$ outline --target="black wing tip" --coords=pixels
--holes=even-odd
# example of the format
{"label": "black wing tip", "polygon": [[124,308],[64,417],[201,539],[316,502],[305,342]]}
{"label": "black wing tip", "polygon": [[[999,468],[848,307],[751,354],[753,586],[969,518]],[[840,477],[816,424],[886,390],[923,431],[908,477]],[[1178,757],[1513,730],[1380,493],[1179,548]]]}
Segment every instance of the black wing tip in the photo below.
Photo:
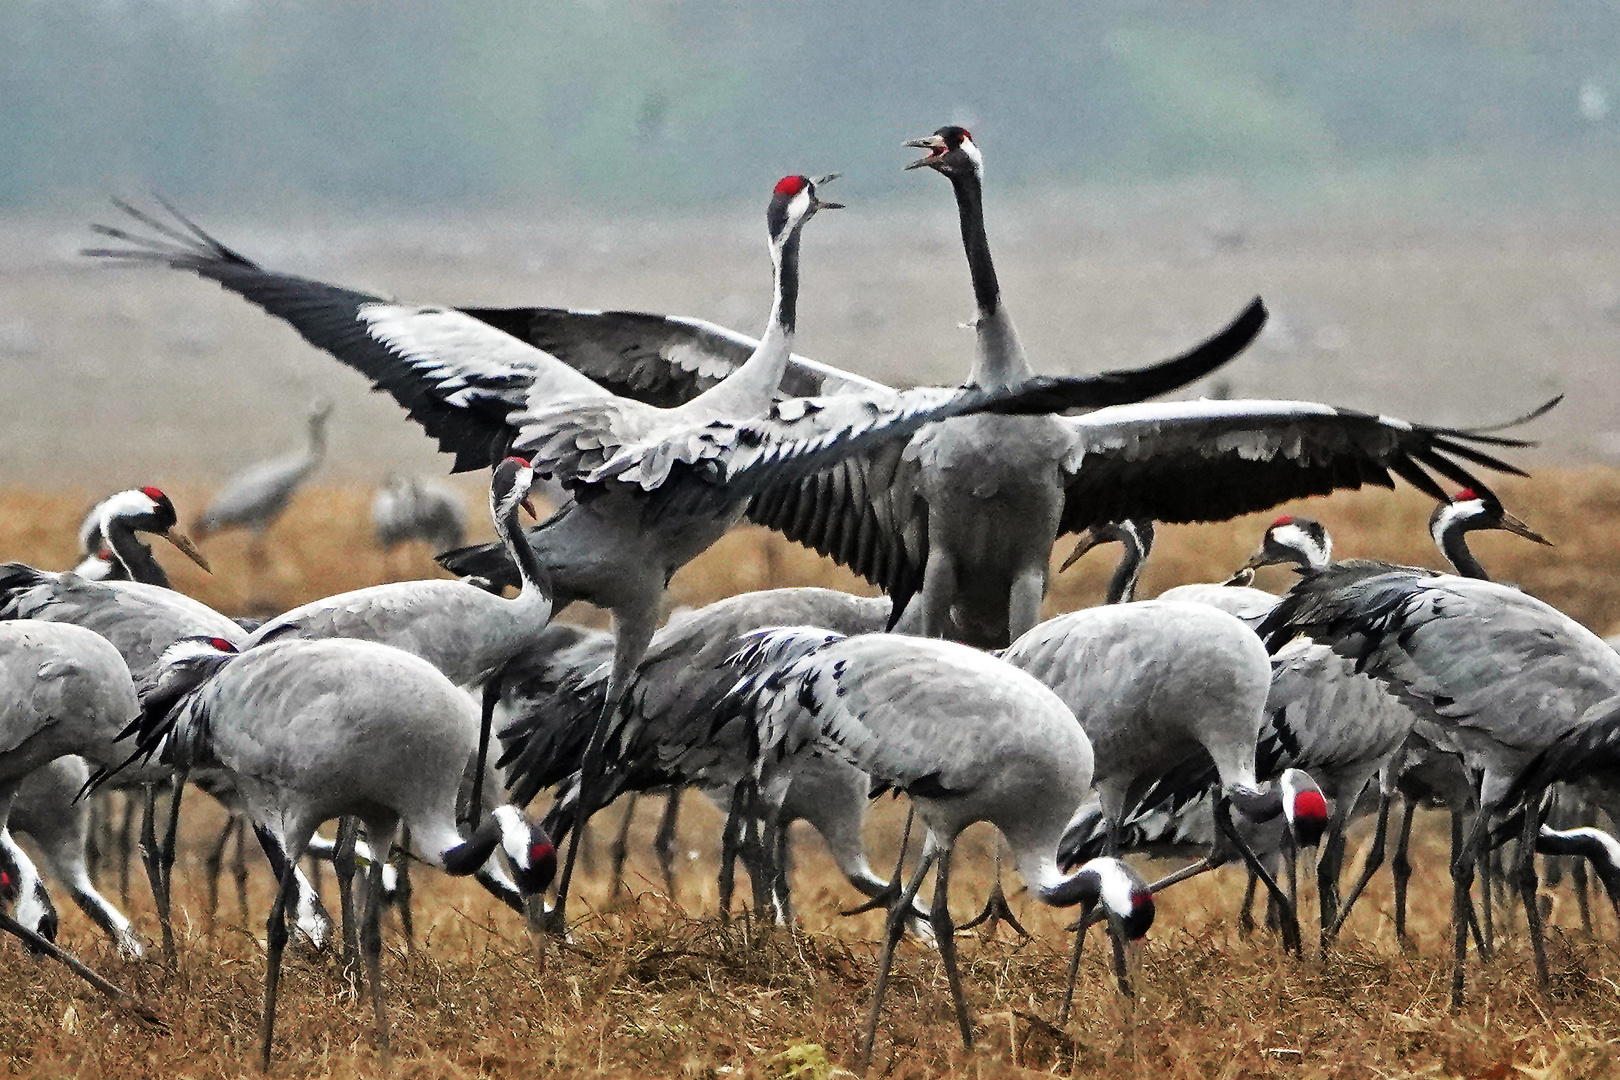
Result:
{"label": "black wing tip", "polygon": [[109,196],[113,207],[157,235],[151,236],[94,222],[89,227],[95,234],[133,245],[128,248],[87,247],[80,249],[80,256],[132,262],[161,262],[175,268],[196,270],[205,266],[226,264],[259,270],[258,264],[225,245],[199,226],[160,193],[154,191],[152,196],[175,225],[119,196]]}

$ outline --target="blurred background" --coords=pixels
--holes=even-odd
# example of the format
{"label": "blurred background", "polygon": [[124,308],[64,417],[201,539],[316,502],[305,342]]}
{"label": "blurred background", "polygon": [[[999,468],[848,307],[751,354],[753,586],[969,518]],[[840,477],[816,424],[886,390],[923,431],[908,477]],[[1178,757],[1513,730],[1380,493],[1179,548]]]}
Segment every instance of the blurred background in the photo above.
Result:
{"label": "blurred background", "polygon": [[898,145],[948,122],[970,126],[986,154],[990,231],[1007,298],[1037,368],[1055,373],[1147,362],[1189,345],[1262,293],[1276,315],[1262,342],[1197,393],[1310,397],[1432,422],[1467,424],[1509,419],[1558,392],[1567,402],[1530,431],[1545,444],[1531,462],[1602,462],[1620,454],[1620,200],[1620,5],[1592,0],[1131,3],[752,2],[619,0],[345,3],[310,0],[16,0],[0,6],[0,359],[6,419],[0,433],[4,483],[93,494],[131,483],[212,484],[248,462],[299,445],[309,401],[324,394],[337,402],[326,482],[372,484],[388,469],[442,474],[448,461],[362,380],[240,300],[180,273],[102,268],[79,256],[91,221],[117,222],[107,198],[161,192],[227,243],[272,267],[416,301],[639,308],[700,316],[757,334],[770,300],[761,211],[777,176],[839,170],[844,214],[820,216],[806,235],[799,352],[902,383],[960,380],[971,356],[970,297],[949,188],[937,175],[901,172],[911,153]]}

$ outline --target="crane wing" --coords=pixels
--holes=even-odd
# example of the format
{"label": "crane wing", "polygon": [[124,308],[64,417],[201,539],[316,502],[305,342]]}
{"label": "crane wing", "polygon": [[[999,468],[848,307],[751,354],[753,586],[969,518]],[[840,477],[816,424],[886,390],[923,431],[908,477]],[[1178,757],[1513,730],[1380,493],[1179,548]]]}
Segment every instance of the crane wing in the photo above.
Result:
{"label": "crane wing", "polygon": [[128,246],[87,249],[82,254],[134,263],[157,263],[206,277],[292,325],[307,341],[367,376],[376,389],[389,393],[444,451],[456,455],[456,471],[485,467],[502,451],[511,435],[508,415],[528,404],[562,398],[612,400],[608,391],[559,360],[485,322],[451,308],[397,304],[377,296],[266,269],[225,246],[170,208],[178,227],[121,202],[116,205],[155,233],[156,237],[96,224],[94,231]]}
{"label": "crane wing", "polygon": [[[1533,443],[1472,430],[1436,427],[1305,401],[1204,400],[1126,405],[1067,419],[1075,435],[1060,530],[1070,533],[1112,521],[1143,517],[1166,522],[1213,521],[1262,510],[1289,500],[1369,484],[1392,489],[1397,476],[1440,501],[1448,500],[1435,475],[1463,487],[1490,490],[1470,469],[1470,465],[1516,475],[1524,472],[1479,447],[1521,448]],[[1540,415],[1558,399],[1525,418]]]}
{"label": "crane wing", "polygon": [[[592,311],[545,307],[467,308],[462,311],[548,353],[620,396],[667,408],[692,400],[739,368],[760,345],[756,339],[702,319],[627,311]],[[847,391],[872,392],[888,389],[883,384],[795,354],[790,358],[781,385],[781,397],[823,396]]]}

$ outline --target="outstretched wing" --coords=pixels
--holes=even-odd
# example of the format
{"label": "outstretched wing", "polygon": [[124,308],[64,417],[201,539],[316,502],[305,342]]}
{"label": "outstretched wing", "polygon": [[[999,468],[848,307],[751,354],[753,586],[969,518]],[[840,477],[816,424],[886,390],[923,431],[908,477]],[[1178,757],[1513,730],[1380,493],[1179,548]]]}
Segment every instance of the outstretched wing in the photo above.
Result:
{"label": "outstretched wing", "polygon": [[[550,354],[618,395],[661,407],[674,407],[696,398],[738,369],[758,347],[758,340],[701,319],[640,312],[575,310],[544,307],[519,308],[467,308],[462,311]],[[781,385],[779,397],[824,396],[848,391],[877,392],[888,388],[883,384],[795,354],[790,358]]]}
{"label": "outstretched wing", "polygon": [[[1213,521],[1262,510],[1293,499],[1369,484],[1392,489],[1397,476],[1440,501],[1448,499],[1432,473],[1461,487],[1490,490],[1468,467],[1475,466],[1516,475],[1525,473],[1479,447],[1521,448],[1533,443],[1472,430],[1435,427],[1304,401],[1204,400],[1197,401],[1125,405],[1066,420],[1076,435],[1060,528],[1069,533],[1113,521],[1142,517],[1165,522]],[[1539,415],[1556,403],[1556,399],[1524,419]]]}
{"label": "outstretched wing", "polygon": [[367,376],[378,390],[388,392],[456,461],[456,471],[485,467],[503,451],[512,434],[509,414],[529,404],[567,398],[612,400],[608,391],[557,359],[480,320],[451,308],[395,304],[381,297],[265,269],[222,244],[170,208],[179,225],[170,225],[121,201],[117,205],[158,236],[147,236],[97,224],[94,231],[130,246],[84,250],[83,254],[135,263],[156,263],[205,276],[292,325],[307,341]]}

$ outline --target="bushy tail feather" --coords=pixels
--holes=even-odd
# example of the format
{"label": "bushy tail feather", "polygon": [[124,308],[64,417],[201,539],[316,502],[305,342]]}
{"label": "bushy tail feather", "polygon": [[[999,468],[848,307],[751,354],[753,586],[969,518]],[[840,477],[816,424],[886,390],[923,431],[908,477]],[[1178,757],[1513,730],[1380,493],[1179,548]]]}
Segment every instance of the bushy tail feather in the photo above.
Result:
{"label": "bushy tail feather", "polygon": [[134,740],[134,751],[118,766],[99,768],[85,784],[84,792],[94,792],[132,764],[145,762],[159,754],[159,760],[182,769],[204,762],[210,754],[211,739],[209,730],[211,698],[205,690],[216,674],[240,655],[233,651],[179,652],[189,646],[195,649],[193,639],[184,639],[170,648],[136,690],[141,712],[117,735],[117,741]]}
{"label": "bushy tail feather", "polygon": [[0,619],[9,619],[18,617],[17,607],[23,593],[47,581],[48,573],[19,562],[0,563]]}

